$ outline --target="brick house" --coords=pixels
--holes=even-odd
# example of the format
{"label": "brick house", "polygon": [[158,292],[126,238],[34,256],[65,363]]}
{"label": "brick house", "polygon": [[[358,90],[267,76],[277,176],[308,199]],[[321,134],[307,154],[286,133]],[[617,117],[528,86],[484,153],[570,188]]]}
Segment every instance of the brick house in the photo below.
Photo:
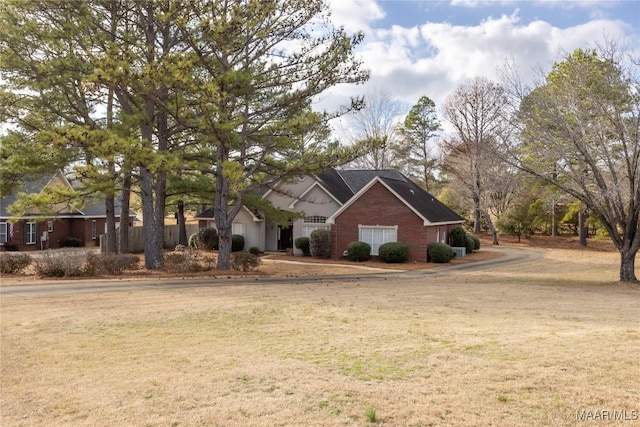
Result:
{"label": "brick house", "polygon": [[[81,246],[99,246],[99,235],[105,233],[106,223],[106,209],[103,200],[90,200],[80,209],[73,206],[69,203],[61,203],[54,206],[49,206],[46,213],[40,212],[34,206],[28,209],[15,221],[11,221],[13,215],[7,210],[18,198],[17,193],[0,198],[0,250],[30,251],[59,248],[64,246],[65,241],[70,238],[79,239]],[[29,194],[37,194],[60,185],[64,188],[73,188],[71,184],[61,171],[57,171],[54,176],[23,183],[23,191]],[[129,224],[133,225],[136,213],[130,212],[129,217]],[[116,207],[116,222],[120,221],[119,207]]]}
{"label": "brick house", "polygon": [[452,228],[463,223],[465,220],[397,170],[344,170],[328,169],[313,176],[301,176],[291,181],[277,184],[263,194],[263,198],[282,210],[293,213],[288,224],[275,224],[266,219],[259,218],[264,231],[264,239],[260,238],[261,250],[271,251],[292,249],[298,256],[302,252],[294,248],[295,239],[299,237],[309,237],[314,230],[321,228],[330,230],[332,234],[332,258],[341,258],[346,246],[353,241],[364,241],[372,246],[372,255],[376,255],[380,244],[388,242],[400,242],[409,246],[409,261],[426,261],[427,244],[434,242],[448,242],[449,233]]}

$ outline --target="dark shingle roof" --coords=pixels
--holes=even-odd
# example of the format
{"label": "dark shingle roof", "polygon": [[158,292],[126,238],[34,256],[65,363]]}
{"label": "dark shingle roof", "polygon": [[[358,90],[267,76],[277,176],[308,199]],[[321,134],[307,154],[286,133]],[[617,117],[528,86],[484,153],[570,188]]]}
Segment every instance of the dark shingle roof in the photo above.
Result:
{"label": "dark shingle roof", "polygon": [[412,181],[406,178],[403,180],[398,180],[385,177],[380,178],[403,199],[425,218],[430,222],[434,223],[463,221],[463,218],[416,184]]}
{"label": "dark shingle roof", "polygon": [[355,195],[360,190],[365,186],[375,177],[382,177],[401,180],[406,180],[407,178],[397,170],[343,170],[337,171]]}
{"label": "dark shingle roof", "polygon": [[340,172],[333,169],[326,169],[316,175],[318,182],[338,200],[342,204],[346,203],[354,194],[341,175],[342,170]]}

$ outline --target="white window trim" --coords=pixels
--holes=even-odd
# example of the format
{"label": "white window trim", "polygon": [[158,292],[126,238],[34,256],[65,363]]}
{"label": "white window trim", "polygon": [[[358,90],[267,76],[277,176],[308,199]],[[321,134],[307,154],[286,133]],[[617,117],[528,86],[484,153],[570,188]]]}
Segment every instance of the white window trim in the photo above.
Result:
{"label": "white window trim", "polygon": [[[235,234],[240,235],[244,237],[244,224],[239,222],[233,222],[232,225],[232,234]],[[240,230],[240,232],[238,232],[238,227]]]}
{"label": "white window trim", "polygon": [[9,230],[9,226],[7,222],[4,222],[0,223],[0,245],[4,245],[4,243],[6,243],[8,239]]}
{"label": "white window trim", "polygon": [[53,221],[47,221],[47,232],[49,232],[49,233],[53,232]]}
{"label": "white window trim", "polygon": [[97,238],[97,222],[96,220],[92,220],[91,227],[91,232],[92,240],[96,240]]}
{"label": "white window trim", "polygon": [[[371,255],[378,256],[378,248],[381,244],[389,242],[397,242],[397,235],[398,225],[388,226],[372,225],[368,225],[358,224],[358,232],[359,240],[368,243],[371,247]],[[373,242],[369,242],[363,239],[362,233],[364,229],[372,229],[389,230],[393,230],[396,239],[388,240],[382,242],[376,246]]]}
{"label": "white window trim", "polygon": [[[28,245],[35,245],[37,242],[37,223],[35,222],[26,222],[25,225],[25,243]],[[33,241],[30,240],[31,237],[33,237]]]}

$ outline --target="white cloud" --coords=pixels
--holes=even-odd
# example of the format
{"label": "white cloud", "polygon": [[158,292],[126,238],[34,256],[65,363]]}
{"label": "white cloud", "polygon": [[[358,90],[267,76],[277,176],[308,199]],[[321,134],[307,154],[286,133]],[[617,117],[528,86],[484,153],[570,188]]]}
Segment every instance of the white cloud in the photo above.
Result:
{"label": "white cloud", "polygon": [[331,15],[331,20],[334,25],[338,26],[342,26],[349,32],[367,31],[370,27],[370,23],[385,18],[385,13],[375,0],[328,0],[328,4]]}
{"label": "white cloud", "polygon": [[593,47],[607,37],[616,39],[624,37],[626,24],[618,21],[598,20],[563,29],[540,20],[531,22],[525,25],[521,24],[517,12],[495,19],[489,18],[474,26],[459,26],[446,23],[426,23],[417,27],[408,28],[397,26],[368,33],[360,52],[365,68],[371,69],[371,79],[365,86],[341,87],[337,97],[345,99],[351,95],[365,93],[370,87],[383,87],[409,105],[413,105],[421,95],[428,95],[438,105],[463,82],[476,76],[483,76],[496,80],[498,76],[497,69],[510,59],[515,60],[523,78],[532,79],[537,66],[547,71],[553,62],[558,59],[561,52],[570,52],[579,47]]}

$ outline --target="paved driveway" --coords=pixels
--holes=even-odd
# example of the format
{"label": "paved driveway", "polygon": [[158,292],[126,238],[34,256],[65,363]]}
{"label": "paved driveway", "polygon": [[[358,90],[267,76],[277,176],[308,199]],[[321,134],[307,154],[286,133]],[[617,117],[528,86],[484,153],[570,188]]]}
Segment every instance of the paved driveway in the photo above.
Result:
{"label": "paved driveway", "polygon": [[488,260],[455,265],[447,264],[426,270],[420,270],[397,272],[366,274],[319,275],[307,277],[253,277],[231,278],[209,277],[201,278],[141,279],[132,278],[109,280],[93,280],[87,281],[77,280],[52,284],[34,285],[3,285],[0,289],[0,298],[60,296],[87,293],[92,293],[126,291],[136,291],[148,289],[161,289],[184,288],[258,284],[307,283],[320,282],[341,282],[365,279],[369,281],[378,280],[401,279],[425,277],[437,277],[456,274],[462,272],[490,269],[502,266],[534,261],[544,256],[542,251],[526,248],[498,247],[489,247],[482,250],[503,252],[503,256]]}

